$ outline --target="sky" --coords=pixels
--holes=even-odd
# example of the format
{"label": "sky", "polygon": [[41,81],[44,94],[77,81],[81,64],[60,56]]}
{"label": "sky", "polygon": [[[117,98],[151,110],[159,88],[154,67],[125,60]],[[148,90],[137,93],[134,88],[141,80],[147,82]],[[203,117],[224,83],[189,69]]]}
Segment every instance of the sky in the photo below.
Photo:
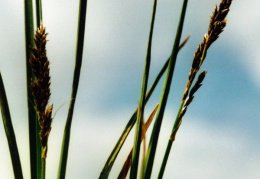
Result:
{"label": "sky", "polygon": [[[165,178],[188,179],[231,179],[258,179],[260,167],[259,141],[260,131],[259,111],[260,101],[260,35],[259,13],[260,2],[256,0],[233,1],[225,30],[220,37],[210,48],[202,68],[208,71],[206,78],[187,112],[172,149],[165,173]],[[112,0],[108,2],[104,0],[89,0],[88,3],[83,60],[81,75],[73,122],[67,169],[67,178],[97,178],[108,156],[138,103],[141,85],[142,73],[148,38],[149,26],[152,9],[152,1],[140,1],[136,0],[128,1]],[[47,51],[50,62],[51,86],[51,101],[54,105],[55,114],[49,141],[46,179],[56,178],[62,136],[70,98],[76,42],[78,1],[62,0],[54,1],[43,1],[43,22],[48,33]],[[28,129],[26,94],[24,20],[24,8],[22,0],[5,1],[0,0],[0,40],[0,70],[4,81],[23,168],[24,178],[29,178],[29,162]],[[156,178],[157,174],[188,75],[194,52],[207,30],[210,15],[219,0],[189,0],[182,39],[191,34],[190,40],[183,50],[179,53],[165,115],[159,140],[157,155],[152,178]],[[159,0],[158,4],[153,43],[151,69],[149,84],[151,83],[169,55],[171,51],[182,0]],[[11,162],[3,126],[0,121],[0,169],[1,177],[6,179],[13,178]],[[131,133],[111,173],[111,178],[115,178],[133,142],[133,134]],[[158,102],[160,96],[163,79],[162,79],[146,108],[146,117]]]}

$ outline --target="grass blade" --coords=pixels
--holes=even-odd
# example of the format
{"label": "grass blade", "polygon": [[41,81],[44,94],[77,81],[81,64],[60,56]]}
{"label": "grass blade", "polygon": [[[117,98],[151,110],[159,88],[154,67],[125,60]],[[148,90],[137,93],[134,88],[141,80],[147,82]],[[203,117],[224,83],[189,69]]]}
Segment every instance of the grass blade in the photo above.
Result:
{"label": "grass blade", "polygon": [[[99,177],[100,179],[104,179],[108,178],[110,172],[116,158],[118,154],[128,135],[132,129],[136,121],[137,112],[137,108],[135,111],[128,122],[124,130],[118,140],[116,144],[108,158],[103,168]],[[151,96],[155,88],[166,70],[168,65],[169,59],[168,59],[163,66],[158,74],[150,88],[146,94],[145,103],[147,103]],[[184,45],[188,42],[190,36],[189,36],[185,38],[185,39],[179,47],[179,50],[181,50]]]}
{"label": "grass blade", "polygon": [[147,153],[145,166],[144,173],[144,177],[145,179],[149,179],[151,177],[152,169],[154,161],[157,145],[158,140],[162,121],[169,93],[175,65],[177,57],[179,45],[183,27],[186,11],[188,0],[184,0],[181,14],[176,36],[169,63],[167,70],[167,75],[165,79],[164,86],[162,93],[159,107],[159,111],[158,111],[153,129],[151,136]]}
{"label": "grass blade", "polygon": [[[132,154],[133,150],[132,148],[124,164],[118,177],[120,179],[125,179],[127,175],[128,171],[132,164]],[[150,125],[153,120],[158,108],[158,105],[156,105],[156,106],[153,110],[146,122],[143,126],[142,129],[142,136],[141,141],[145,139],[145,136],[148,129]]]}
{"label": "grass blade", "polygon": [[208,48],[212,45],[212,43],[216,41],[219,36],[223,31],[226,24],[226,17],[229,11],[230,6],[233,0],[222,0],[219,6],[215,8],[209,24],[208,32],[204,36],[203,40],[195,52],[193,61],[191,69],[189,75],[188,80],[185,87],[182,99],[177,116],[176,117],[170,137],[168,143],[166,150],[161,167],[158,178],[162,178],[170,152],[173,143],[176,135],[180,126],[184,115],[186,111],[188,106],[191,102],[193,98],[194,93],[198,90],[206,74],[205,70],[200,74],[196,83],[192,86],[194,80],[198,72],[206,57],[207,52]]}
{"label": "grass blade", "polygon": [[60,160],[59,168],[58,173],[58,178],[60,179],[65,179],[67,161],[69,146],[70,136],[71,126],[73,115],[74,107],[76,99],[79,81],[82,62],[83,51],[84,41],[85,29],[85,25],[87,6],[87,0],[80,0],[79,10],[78,27],[77,41],[75,66],[73,80],[72,89],[71,100],[70,104],[66,123],[64,131],[62,144]]}
{"label": "grass blade", "polygon": [[11,118],[10,112],[7,99],[5,90],[1,74],[0,72],[0,105],[1,109],[2,117],[3,122],[8,143],[10,152],[13,169],[14,174],[15,178],[23,179],[22,169],[21,166],[19,154],[14,131],[12,123]]}
{"label": "grass blade", "polygon": [[41,158],[40,153],[41,149],[39,135],[38,136],[39,130],[39,125],[37,119],[37,115],[33,105],[33,98],[31,90],[31,80],[33,76],[32,73],[29,62],[29,59],[31,54],[31,50],[34,46],[34,31],[33,4],[32,0],[24,0],[25,23],[25,35],[26,41],[25,39],[26,45],[25,43],[26,49],[26,63],[27,95],[28,114],[29,130],[29,136],[30,158],[30,166],[31,178],[34,179],[39,179],[39,178],[41,171]]}
{"label": "grass blade", "polygon": [[157,0],[154,0],[153,10],[152,14],[152,18],[150,28],[149,38],[148,42],[147,55],[145,61],[145,65],[144,69],[142,86],[141,91],[139,106],[137,112],[137,116],[136,127],[134,143],[132,159],[132,166],[130,172],[130,177],[131,179],[135,179],[137,178],[138,170],[139,158],[142,136],[143,116],[145,108],[145,97],[147,89],[149,74],[151,59],[152,40],[153,34],[154,24],[156,12],[157,4]]}

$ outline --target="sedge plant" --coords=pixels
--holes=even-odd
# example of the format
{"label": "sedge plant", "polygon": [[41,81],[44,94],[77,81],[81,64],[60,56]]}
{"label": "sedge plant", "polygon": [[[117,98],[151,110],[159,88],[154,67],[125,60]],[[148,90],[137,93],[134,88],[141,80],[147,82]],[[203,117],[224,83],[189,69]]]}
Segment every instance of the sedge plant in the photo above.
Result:
{"label": "sedge plant", "polygon": [[209,24],[208,31],[203,38],[203,40],[197,49],[194,55],[194,60],[193,58],[192,66],[190,70],[187,83],[185,87],[183,95],[179,109],[173,127],[168,143],[161,167],[158,178],[162,178],[167,162],[171,148],[176,136],[178,130],[180,126],[188,107],[192,101],[196,92],[201,86],[204,79],[206,75],[206,71],[202,71],[199,75],[197,80],[192,87],[193,82],[203,63],[206,57],[207,51],[214,41],[216,41],[219,36],[223,31],[226,24],[226,17],[229,11],[230,6],[233,0],[223,0],[214,10]]}
{"label": "sedge plant", "polygon": [[[176,34],[171,53],[150,87],[148,88],[149,75],[152,52],[152,43],[154,27],[156,16],[157,0],[154,0],[150,26],[150,30],[148,36],[148,42],[145,60],[140,93],[139,103],[109,156],[99,176],[100,179],[107,179],[121,149],[129,134],[135,126],[133,146],[123,162],[121,169],[118,175],[119,179],[127,178],[128,174],[131,179],[141,178],[142,179],[147,179],[151,178],[154,168],[154,163],[159,137],[169,95],[178,55],[179,51],[184,47],[190,37],[188,35],[181,44],[182,30],[183,32],[186,11],[188,4],[188,0],[183,0],[182,7]],[[46,163],[48,147],[48,139],[50,134],[53,117],[53,105],[48,102],[51,94],[50,87],[50,83],[49,62],[46,51],[47,35],[43,22],[42,0],[24,0],[25,27],[25,37],[27,93],[29,136],[30,162],[30,171],[31,179],[45,179],[46,169]],[[167,164],[173,142],[175,141],[176,136],[188,107],[193,100],[194,95],[201,86],[206,75],[206,71],[200,72],[200,68],[205,60],[209,47],[215,42],[226,25],[226,19],[232,0],[221,0],[220,4],[215,9],[211,18],[208,30],[197,50],[195,51],[193,60],[181,101],[178,112],[176,116],[159,172],[158,178],[162,179]],[[69,150],[70,139],[74,108],[76,100],[80,77],[84,46],[87,9],[87,0],[79,0],[78,23],[78,27],[76,47],[75,64],[70,102],[66,123],[63,135],[59,167],[57,173],[57,179],[65,179]],[[2,74],[0,72],[0,107],[12,163],[14,176],[17,179],[23,179],[22,167],[13,126]],[[156,87],[163,76],[165,77],[160,99],[148,118],[144,120],[145,108]],[[151,128],[151,136],[145,136],[149,128]],[[146,149],[146,139],[149,139],[149,144]],[[141,146],[144,142],[143,152],[141,154]],[[142,158],[142,165],[139,164]]]}

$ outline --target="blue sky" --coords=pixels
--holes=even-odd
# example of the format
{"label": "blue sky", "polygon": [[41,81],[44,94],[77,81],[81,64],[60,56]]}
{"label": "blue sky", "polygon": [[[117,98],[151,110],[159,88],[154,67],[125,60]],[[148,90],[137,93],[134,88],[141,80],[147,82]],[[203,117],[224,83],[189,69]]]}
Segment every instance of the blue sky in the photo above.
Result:
{"label": "blue sky", "polygon": [[[188,111],[177,137],[166,169],[165,178],[176,178],[185,179],[196,178],[227,179],[231,178],[242,179],[248,178],[253,179],[259,178],[260,147],[259,143],[260,89],[260,51],[259,47],[260,39],[259,10],[260,4],[257,0],[233,1],[225,31],[209,50],[207,58],[202,68],[208,71],[204,84],[197,94],[194,101]],[[112,0],[108,3],[104,0],[88,0],[88,9],[84,55],[81,78],[72,129],[72,134],[67,172],[67,178],[97,178],[107,157],[128,120],[138,103],[144,59],[152,7],[152,1],[140,1],[136,0],[128,1]],[[43,20],[49,34],[47,47],[50,63],[52,82],[51,87],[52,93],[51,100],[54,104],[55,115],[50,136],[47,166],[47,179],[55,178],[57,168],[62,135],[70,96],[74,61],[77,20],[78,1],[58,0],[54,1],[43,1]],[[1,1],[0,32],[0,68],[6,88],[24,172],[25,178],[29,178],[29,169],[28,132],[26,106],[24,28],[23,0]],[[191,39],[179,55],[163,125],[155,170],[159,166],[187,78],[194,52],[206,31],[211,13],[218,0],[189,1],[183,36],[191,35]],[[158,4],[153,47],[150,82],[152,81],[170,53],[182,0],[160,0]],[[0,175],[8,179],[13,177],[9,154],[2,123],[0,123],[0,137],[3,141],[0,146]],[[119,167],[130,147],[133,139],[129,138],[112,173],[111,178],[117,174]],[[161,82],[147,107],[147,115],[158,101],[162,84]]]}

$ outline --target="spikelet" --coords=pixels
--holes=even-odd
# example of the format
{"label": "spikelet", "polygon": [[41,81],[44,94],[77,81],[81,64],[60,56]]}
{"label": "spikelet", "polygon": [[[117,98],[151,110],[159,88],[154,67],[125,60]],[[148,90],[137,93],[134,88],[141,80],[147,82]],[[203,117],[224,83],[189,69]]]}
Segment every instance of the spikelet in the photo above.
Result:
{"label": "spikelet", "polygon": [[208,29],[208,33],[207,46],[209,47],[219,36],[219,35],[223,30],[226,25],[226,17],[229,11],[229,10],[232,0],[223,0],[220,4],[218,8],[217,5],[214,11],[212,16],[211,17],[210,24]]}
{"label": "spikelet", "polygon": [[225,26],[226,26],[226,17],[229,11],[230,6],[232,2],[232,0],[222,0],[219,5],[220,6],[216,6],[211,17],[209,25],[207,34],[205,34],[201,43],[196,50],[194,54],[194,56],[191,68],[189,73],[188,80],[185,87],[180,108],[175,122],[174,128],[169,139],[174,142],[176,134],[182,122],[182,119],[186,112],[189,105],[192,101],[196,92],[202,85],[202,83],[206,75],[206,71],[203,71],[199,76],[197,80],[193,86],[192,85],[195,78],[200,68],[204,61],[207,54],[208,49],[212,44],[219,36],[223,31]]}
{"label": "spikelet", "polygon": [[197,49],[194,54],[194,58],[192,63],[192,67],[190,71],[188,81],[186,85],[185,91],[183,96],[183,100],[184,100],[188,97],[189,91],[196,75],[205,59],[207,52],[208,49],[212,44],[219,36],[223,31],[225,26],[226,26],[226,17],[229,11],[230,6],[232,2],[232,0],[222,0],[218,7],[216,6],[211,17],[209,25],[207,34],[205,34],[201,43]]}
{"label": "spikelet", "polygon": [[47,39],[46,41],[47,34],[42,24],[41,24],[37,30],[34,38],[35,46],[32,50],[30,59],[30,63],[32,70],[34,76],[31,82],[32,93],[34,98],[34,104],[38,115],[38,119],[40,127],[40,137],[42,149],[42,158],[46,158],[47,154],[47,146],[48,138],[51,128],[52,116],[52,112],[53,106],[48,103],[50,95],[50,82],[49,67],[49,63],[48,59],[46,55],[46,45]]}

